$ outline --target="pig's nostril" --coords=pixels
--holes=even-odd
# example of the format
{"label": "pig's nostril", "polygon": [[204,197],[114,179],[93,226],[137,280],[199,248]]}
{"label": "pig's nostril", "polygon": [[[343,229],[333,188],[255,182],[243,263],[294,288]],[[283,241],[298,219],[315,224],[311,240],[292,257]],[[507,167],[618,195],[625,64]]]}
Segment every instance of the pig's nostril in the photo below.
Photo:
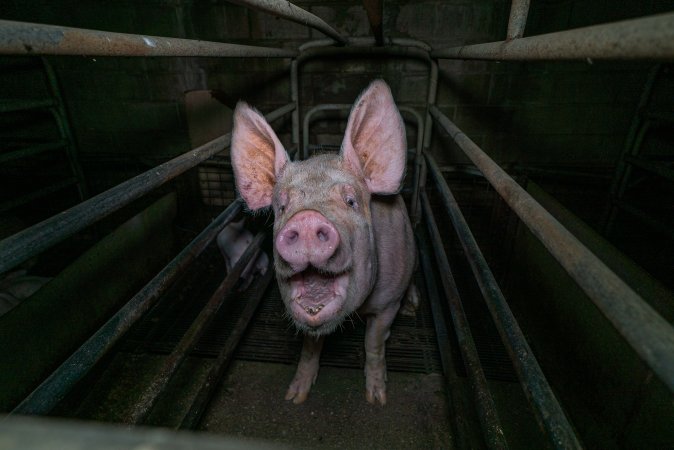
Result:
{"label": "pig's nostril", "polygon": [[296,230],[291,230],[286,233],[284,237],[287,244],[293,244],[298,240],[299,234]]}
{"label": "pig's nostril", "polygon": [[323,242],[327,242],[329,239],[329,231],[328,231],[324,229],[319,229],[317,232],[317,236],[320,241]]}

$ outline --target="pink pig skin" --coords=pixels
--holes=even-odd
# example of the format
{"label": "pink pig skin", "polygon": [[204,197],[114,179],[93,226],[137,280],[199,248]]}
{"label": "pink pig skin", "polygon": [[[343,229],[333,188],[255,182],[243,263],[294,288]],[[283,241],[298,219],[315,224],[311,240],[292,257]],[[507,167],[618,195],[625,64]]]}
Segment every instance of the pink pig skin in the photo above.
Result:
{"label": "pink pig skin", "polygon": [[402,197],[398,195],[404,176],[406,152],[406,142],[403,122],[386,83],[377,79],[357,99],[350,114],[340,154],[316,156],[305,161],[291,162],[278,137],[260,114],[244,103],[238,103],[235,113],[231,152],[237,188],[251,210],[272,206],[275,215],[274,230],[274,258],[277,280],[288,313],[297,327],[305,333],[304,345],[296,373],[285,398],[299,404],[305,400],[318,374],[320,354],[325,336],[333,331],[353,313],[367,318],[365,345],[366,399],[372,403],[386,404],[386,385],[385,342],[389,337],[391,325],[404,297],[413,305],[418,303],[418,293],[411,280],[416,261],[416,250],[411,226]]}
{"label": "pink pig skin", "polygon": [[[225,261],[227,273],[228,274],[253,240],[253,234],[244,228],[244,221],[243,219],[238,222],[231,222],[219,233],[216,239],[217,244]],[[240,291],[245,291],[251,283],[256,274],[264,275],[268,267],[269,260],[266,254],[261,249],[257,255],[253,257],[241,273],[240,278],[242,281],[238,289]]]}

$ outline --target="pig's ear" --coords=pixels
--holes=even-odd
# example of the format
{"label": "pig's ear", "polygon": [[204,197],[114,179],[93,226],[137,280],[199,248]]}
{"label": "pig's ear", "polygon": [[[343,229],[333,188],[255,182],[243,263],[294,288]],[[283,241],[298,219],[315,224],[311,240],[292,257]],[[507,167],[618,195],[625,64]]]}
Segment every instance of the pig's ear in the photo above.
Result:
{"label": "pig's ear", "polygon": [[388,85],[383,80],[375,80],[357,99],[350,113],[341,152],[346,165],[352,172],[363,175],[370,191],[376,194],[391,194],[399,191],[405,171],[406,153],[406,140],[403,120],[395,104]]}
{"label": "pig's ear", "polygon": [[260,113],[243,102],[239,102],[235,110],[231,144],[231,158],[237,189],[251,210],[255,210],[269,206],[272,200],[272,192],[278,176],[288,160],[288,156],[284,148],[273,130]]}

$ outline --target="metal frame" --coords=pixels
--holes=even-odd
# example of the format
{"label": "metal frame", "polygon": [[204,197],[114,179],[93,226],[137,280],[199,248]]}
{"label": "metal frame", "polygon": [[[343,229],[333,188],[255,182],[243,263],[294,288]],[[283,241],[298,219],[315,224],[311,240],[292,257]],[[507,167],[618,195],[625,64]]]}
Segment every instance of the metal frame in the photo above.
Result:
{"label": "metal frame", "polygon": [[[364,2],[372,11],[369,17],[376,39],[346,39],[320,19],[286,1],[240,0],[236,2],[304,24],[327,34],[331,39],[311,41],[294,50],[258,47],[98,31],[0,20],[0,54],[61,55],[255,57],[292,58],[290,69],[290,103],[265,116],[270,122],[292,112],[292,142],[299,147],[300,133],[299,69],[302,63],[313,58],[341,55],[415,58],[429,63],[426,118],[415,115],[419,131],[415,162],[412,216],[418,220],[422,207],[434,244],[436,260],[447,276],[442,279],[462,353],[467,363],[487,444],[493,448],[504,448],[506,443],[464,320],[461,306],[442,246],[424,188],[427,167],[439,190],[491,312],[539,421],[557,448],[578,447],[579,441],[550,389],[504,299],[440,171],[429,153],[433,119],[444,128],[527,226],[565,268],[662,381],[674,392],[674,329],[518,185],[435,106],[438,76],[437,58],[503,60],[628,59],[674,58],[674,13],[523,38],[529,0],[513,0],[506,41],[433,50],[425,43],[408,39],[390,39],[380,30],[382,1],[372,0]],[[241,209],[241,201],[235,201],[182,251],[167,266],[12,412],[41,415],[50,411],[111,347],[158,299]],[[0,274],[165,183],[222,150],[230,141],[229,133],[154,168],[41,223],[0,242]],[[165,372],[165,377],[137,408],[136,422],[144,418],[200,332],[196,323]],[[212,387],[205,388],[181,426],[194,427],[212,394]],[[235,343],[230,343],[223,352],[212,374],[211,381],[223,374]],[[213,300],[200,317],[206,323],[219,302]],[[214,294],[213,299],[232,286],[228,277]],[[251,258],[263,237],[259,236],[245,254]],[[258,303],[252,303],[245,314],[247,322]],[[429,264],[429,255],[424,255],[424,266]],[[243,332],[244,321],[235,334]],[[335,42],[349,46],[334,47]],[[242,259],[235,272],[245,264]],[[307,122],[313,110],[306,112]]]}

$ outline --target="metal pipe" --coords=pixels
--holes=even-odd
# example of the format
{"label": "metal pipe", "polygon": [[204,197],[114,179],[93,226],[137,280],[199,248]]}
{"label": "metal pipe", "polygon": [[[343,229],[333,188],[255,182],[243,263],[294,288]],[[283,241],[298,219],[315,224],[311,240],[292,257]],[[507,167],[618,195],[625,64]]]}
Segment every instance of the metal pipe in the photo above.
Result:
{"label": "metal pipe", "polygon": [[[385,45],[389,46],[414,47],[429,52],[433,49],[431,46],[425,42],[409,38],[395,38],[385,37],[384,40]],[[328,47],[334,45],[334,41],[327,39],[321,39],[309,41],[299,46],[298,50],[301,53],[311,48],[324,47]],[[373,46],[377,43],[374,38],[366,37],[353,37],[348,39],[348,46]]]}
{"label": "metal pipe", "polygon": [[155,304],[160,297],[203,251],[222,229],[238,214],[242,207],[241,200],[236,200],[231,204],[197,236],[163,269],[93,335],[12,411],[12,414],[46,414],[61,401],[72,388],[132,326],[137,320]]}
{"label": "metal pipe", "polygon": [[382,21],[383,13],[383,0],[363,0],[364,7],[366,11],[372,32],[377,46],[383,46],[384,42]]}
{"label": "metal pipe", "polygon": [[[41,109],[53,107],[56,103],[54,99],[46,99],[28,100],[21,99],[17,100],[4,100],[0,102],[0,113],[18,112],[36,109]],[[2,21],[0,19],[0,26]]]}
{"label": "metal pipe", "polygon": [[15,197],[1,203],[0,204],[0,212],[3,212],[25,204],[54,193],[64,189],[70,186],[76,185],[79,181],[74,177],[71,177],[49,185],[35,191],[19,197]]}
{"label": "metal pipe", "polygon": [[346,44],[346,39],[319,17],[293,4],[286,0],[229,0],[230,2],[261,11],[310,27],[319,31],[332,38],[341,44]]}
{"label": "metal pipe", "polygon": [[292,142],[298,150],[299,155],[299,143],[300,137],[299,130],[300,126],[299,121],[299,87],[298,64],[297,59],[293,59],[291,63],[290,72],[291,102],[295,103],[295,108],[292,113],[291,117],[292,135]]}
{"label": "metal pipe", "polygon": [[268,57],[289,58],[297,56],[297,52],[293,50],[184,39],[111,32],[14,21],[0,20],[0,54],[9,55],[50,55],[103,56],[169,56],[212,57]]}
{"label": "metal pipe", "polygon": [[148,387],[144,389],[139,400],[127,417],[130,424],[140,424],[147,418],[156,402],[162,397],[169,383],[182,363],[206,331],[222,305],[230,296],[233,288],[251,259],[257,255],[261,244],[265,236],[264,232],[259,232],[220,284],[174,349],[166,359]]}
{"label": "metal pipe", "polygon": [[432,58],[499,60],[560,60],[595,59],[599,60],[616,59],[634,60],[639,59],[674,59],[674,12],[647,17],[593,26],[505,41],[438,49],[431,52]]}
{"label": "metal pipe", "polygon": [[198,425],[225,373],[236,349],[262,298],[266,288],[275,274],[270,266],[264,275],[257,283],[261,286],[254,297],[247,300],[245,307],[216,359],[212,364],[211,368],[199,391],[195,397],[188,411],[185,415],[178,428],[183,429],[195,429]]}
{"label": "metal pipe", "polygon": [[[71,208],[20,232],[0,242],[0,274],[8,270],[108,215],[211,157],[230,145],[231,134],[228,133],[126,181]],[[295,105],[291,103],[264,116],[270,123],[295,109]]]}
{"label": "metal pipe", "polygon": [[66,144],[65,140],[57,140],[59,141],[37,144],[23,148],[21,149],[0,154],[0,164],[10,161],[31,156],[44,152],[61,148]]}
{"label": "metal pipe", "polygon": [[674,328],[549,213],[445,116],[433,105],[431,112],[440,125],[448,132],[455,142],[482,172],[490,183],[529,229],[543,244],[646,363],[674,393]]}
{"label": "metal pipe", "polygon": [[413,58],[427,62],[431,61],[428,52],[420,48],[404,46],[386,46],[382,47],[360,46],[350,46],[346,47],[309,47],[301,51],[297,59],[299,64],[302,64],[308,60],[320,57],[353,56],[369,56],[390,57]]}
{"label": "metal pipe", "polygon": [[524,391],[533,408],[534,413],[540,425],[547,433],[554,447],[560,449],[581,448],[581,445],[539,366],[537,361],[507,303],[462,214],[460,209],[439,168],[431,156],[425,153],[428,168],[435,182],[454,227],[501,338],[509,353]]}
{"label": "metal pipe", "polygon": [[425,179],[422,175],[422,170],[423,160],[422,151],[429,149],[431,144],[432,130],[433,123],[429,109],[430,105],[435,105],[437,95],[438,75],[438,64],[436,60],[432,59],[430,63],[430,76],[427,97],[427,103],[425,119],[425,127],[423,133],[423,147],[417,146],[417,153],[415,156],[415,170],[413,184],[413,193],[411,201],[411,218],[413,225],[418,224],[421,218],[419,192],[425,187]]}
{"label": "metal pipe", "polygon": [[530,5],[530,0],[512,0],[507,31],[507,40],[517,39],[523,36],[525,28]]}
{"label": "metal pipe", "polygon": [[452,320],[459,347],[469,379],[482,429],[488,448],[495,449],[504,449],[508,447],[493,399],[488,386],[463,306],[442,241],[426,192],[421,192],[421,202],[428,230],[434,250],[437,267],[442,276],[442,282],[450,310]]}

